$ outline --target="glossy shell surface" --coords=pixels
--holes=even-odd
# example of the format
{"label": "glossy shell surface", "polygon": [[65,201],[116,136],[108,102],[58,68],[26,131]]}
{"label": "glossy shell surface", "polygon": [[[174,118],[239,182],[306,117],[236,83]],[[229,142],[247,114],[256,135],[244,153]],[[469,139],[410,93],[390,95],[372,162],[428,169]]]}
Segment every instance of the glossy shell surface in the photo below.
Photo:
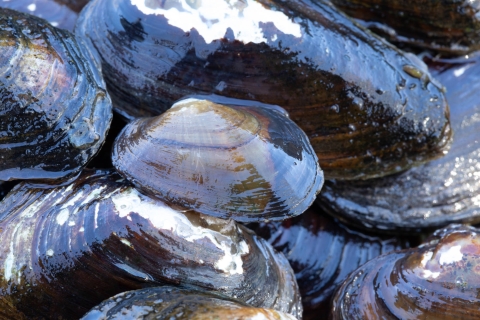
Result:
{"label": "glossy shell surface", "polygon": [[480,244],[479,229],[458,225],[452,225],[446,229],[437,231],[432,239],[418,248],[386,254],[370,261],[352,273],[336,293],[333,300],[332,319],[478,319],[480,312],[478,307],[480,303],[478,293],[480,289],[479,275],[480,271]]}
{"label": "glossy shell surface", "polygon": [[295,279],[287,260],[267,243],[231,220],[218,219],[190,211],[179,211],[141,194],[117,174],[90,171],[80,176],[73,184],[49,189],[32,188],[26,183],[18,184],[0,205],[0,240],[2,244],[0,256],[0,310],[10,319],[19,317],[78,318],[101,301],[121,292],[169,283],[194,286],[233,297],[257,307],[271,308],[301,317],[302,309]]}
{"label": "glossy shell surface", "polygon": [[127,125],[115,142],[112,157],[113,164],[119,172],[145,192],[168,202],[214,216],[248,222],[268,219],[279,220],[298,215],[305,211],[313,202],[323,183],[323,175],[314,152],[305,134],[278,107],[257,105],[251,102],[222,98],[222,101],[232,103],[227,105],[196,98],[189,98],[178,102],[161,116],[136,120]]}
{"label": "glossy shell surface", "polygon": [[340,0],[331,0],[337,7],[353,17],[362,20],[366,26],[395,42],[405,43],[442,52],[448,54],[465,54],[480,49],[480,2],[468,0]]}
{"label": "glossy shell surface", "polygon": [[0,9],[0,94],[2,100],[0,106],[0,180],[25,179],[54,179],[76,175],[96,152],[103,142],[111,120],[111,102],[101,77],[92,57],[81,41],[77,41],[73,35],[67,31],[55,28],[42,19],[7,9]]}
{"label": "glossy shell surface", "polygon": [[71,0],[73,1],[65,0],[0,0],[0,7],[7,8],[34,15],[41,18],[45,19],[55,27],[66,29],[70,31],[73,31],[78,14],[83,7],[89,0]]}
{"label": "glossy shell surface", "polygon": [[324,3],[305,1],[230,1],[220,0],[187,2],[170,0],[159,1],[101,0],[90,2],[79,18],[76,31],[99,51],[108,88],[113,98],[115,107],[127,117],[152,116],[165,111],[177,100],[192,94],[214,94],[278,105],[286,109],[292,118],[308,135],[327,177],[344,179],[369,178],[392,173],[441,155],[450,137],[448,110],[442,86],[436,83],[420,61],[399,51],[385,42],[368,34]]}
{"label": "glossy shell surface", "polygon": [[158,287],[126,292],[119,294],[103,302],[98,306],[94,308],[85,315],[81,320],[105,320],[123,318],[148,320],[153,319],[196,320],[223,319],[248,320],[295,320],[296,318],[290,315],[270,309],[264,309],[251,307],[237,301],[209,293],[197,291],[189,289],[183,289],[171,287]]}
{"label": "glossy shell surface", "polygon": [[457,59],[453,65],[447,62],[435,76],[448,87],[447,95],[451,108],[451,119],[454,132],[453,142],[448,154],[441,158],[399,174],[387,177],[365,181],[327,181],[318,200],[328,212],[339,217],[343,221],[366,228],[395,232],[407,232],[414,229],[441,227],[453,222],[480,222],[480,216],[480,99],[478,93],[480,86],[480,60],[478,56],[467,59]]}
{"label": "glossy shell surface", "polygon": [[304,307],[304,319],[318,319],[318,314],[328,314],[329,310],[330,299],[334,291],[346,278],[348,274],[370,260],[380,255],[391,251],[398,250],[408,247],[408,242],[403,239],[368,235],[356,230],[350,229],[327,215],[314,205],[300,216],[280,222],[273,222],[248,225],[259,235],[264,238],[276,249],[284,253],[295,273],[302,297],[302,303]]}

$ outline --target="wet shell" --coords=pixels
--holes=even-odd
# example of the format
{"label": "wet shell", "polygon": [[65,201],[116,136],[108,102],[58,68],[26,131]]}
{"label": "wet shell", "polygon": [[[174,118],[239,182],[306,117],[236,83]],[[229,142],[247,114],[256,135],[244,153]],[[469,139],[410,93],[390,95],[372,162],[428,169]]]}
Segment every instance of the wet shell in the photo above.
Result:
{"label": "wet shell", "polygon": [[386,254],[370,261],[352,273],[335,294],[333,300],[332,319],[478,319],[480,315],[479,307],[480,301],[478,294],[480,287],[479,277],[480,267],[480,244],[479,229],[459,225],[455,225],[443,230],[437,231],[433,239],[418,248]]}
{"label": "wet shell", "polygon": [[455,60],[455,65],[446,65],[447,69],[436,76],[448,86],[447,96],[451,106],[451,116],[452,126],[455,133],[450,151],[446,156],[400,174],[388,177],[366,181],[351,181],[347,183],[339,181],[327,181],[318,199],[323,208],[344,221],[361,227],[387,231],[400,231],[407,232],[414,229],[441,227],[453,222],[480,222],[480,212],[480,99],[478,94],[480,87],[480,56],[464,60]]}
{"label": "wet shell", "polygon": [[74,27],[78,14],[88,1],[89,0],[68,1],[70,0],[17,0],[5,1],[6,0],[0,2],[0,7],[12,9],[22,12],[31,14],[46,20],[54,26],[72,31]]}
{"label": "wet shell", "polygon": [[468,0],[437,0],[429,1],[407,0],[331,0],[336,6],[354,18],[363,20],[366,26],[395,42],[400,42],[449,54],[465,54],[480,49],[480,2]]}
{"label": "wet shell", "polygon": [[446,147],[450,135],[447,104],[441,87],[429,74],[421,62],[399,51],[385,42],[368,34],[327,5],[308,1],[193,1],[155,1],[101,0],[90,2],[79,18],[76,31],[97,49],[101,58],[108,89],[118,110],[128,117],[153,116],[165,111],[177,100],[192,94],[217,94],[234,98],[253,100],[281,106],[287,110],[292,118],[308,135],[325,173],[330,178],[366,178],[386,175],[439,156]]}
{"label": "wet shell", "polygon": [[82,174],[72,185],[46,189],[32,188],[26,183],[18,184],[0,204],[0,241],[2,245],[0,255],[0,310],[10,319],[22,316],[37,318],[78,318],[101,301],[121,292],[167,283],[188,285],[222,293],[258,307],[271,308],[301,317],[302,309],[294,274],[283,255],[278,253],[267,243],[231,220],[216,219],[191,211],[179,211],[139,193],[118,175],[99,171]]}
{"label": "wet shell", "polygon": [[0,9],[0,95],[2,100],[0,106],[0,180],[25,179],[54,179],[76,175],[96,152],[103,142],[111,120],[111,102],[105,90],[103,81],[89,54],[81,41],[77,41],[73,35],[67,31],[55,28],[42,19],[7,9]]}
{"label": "wet shell", "polygon": [[265,239],[276,249],[284,253],[295,273],[302,297],[302,302],[304,309],[304,319],[318,319],[318,314],[328,314],[330,299],[334,291],[345,279],[349,273],[368,261],[382,254],[407,247],[408,243],[403,239],[372,236],[350,229],[327,215],[314,205],[300,216],[280,222],[273,222],[248,225],[259,235]]}
{"label": "wet shell", "polygon": [[126,292],[119,294],[103,302],[98,306],[94,308],[85,315],[81,320],[103,320],[123,318],[148,320],[150,319],[203,320],[213,319],[258,320],[293,320],[297,319],[288,314],[269,309],[254,308],[237,301],[209,293],[188,289],[183,289],[171,287],[158,287]]}
{"label": "wet shell", "polygon": [[116,139],[113,150],[112,161],[117,170],[139,188],[152,195],[165,201],[214,216],[248,222],[268,219],[280,220],[301,214],[311,205],[323,183],[323,175],[314,152],[305,134],[285,114],[280,108],[245,101],[210,96],[227,104],[220,104],[209,100],[190,98],[178,102],[169,110],[159,117],[141,119],[131,122]]}

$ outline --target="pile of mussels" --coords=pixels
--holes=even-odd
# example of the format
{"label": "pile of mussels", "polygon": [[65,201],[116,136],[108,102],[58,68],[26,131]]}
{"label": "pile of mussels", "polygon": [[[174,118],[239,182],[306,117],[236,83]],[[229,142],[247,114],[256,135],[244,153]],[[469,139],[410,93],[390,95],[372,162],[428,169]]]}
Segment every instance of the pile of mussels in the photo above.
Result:
{"label": "pile of mussels", "polygon": [[[330,318],[335,319],[472,319],[479,318],[480,230],[466,224],[480,223],[480,99],[475,88],[480,85],[480,3],[452,0],[412,1],[346,0],[0,0],[0,53],[0,319],[306,319]],[[406,51],[400,50],[373,32],[388,38]]]}

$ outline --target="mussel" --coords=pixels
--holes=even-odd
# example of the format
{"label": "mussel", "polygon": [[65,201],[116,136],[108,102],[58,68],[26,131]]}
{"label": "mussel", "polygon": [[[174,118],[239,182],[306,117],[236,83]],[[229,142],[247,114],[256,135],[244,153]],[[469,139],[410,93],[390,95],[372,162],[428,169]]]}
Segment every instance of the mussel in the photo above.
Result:
{"label": "mussel", "polygon": [[478,319],[480,315],[479,305],[480,301],[478,293],[480,289],[479,275],[480,271],[480,229],[459,225],[452,225],[444,229],[439,230],[424,244],[415,249],[395,252],[381,256],[368,262],[352,273],[335,294],[331,314],[333,319],[469,319]]}
{"label": "mussel", "polygon": [[112,114],[110,99],[92,53],[88,51],[81,40],[77,41],[73,34],[65,30],[55,28],[42,19],[8,9],[0,9],[0,98],[0,180],[25,179],[58,179],[77,175],[102,144],[109,126]]}
{"label": "mussel", "polygon": [[223,218],[231,218],[238,221],[282,220],[302,213],[312,204],[323,183],[323,175],[314,152],[304,132],[290,120],[283,109],[242,100],[211,96],[184,99],[174,104],[170,110],[157,117],[139,119],[128,124],[116,139],[113,149],[112,161],[117,170],[139,188],[149,194],[168,202],[206,214]]}
{"label": "mussel", "polygon": [[296,318],[288,314],[269,309],[254,308],[243,303],[221,296],[190,289],[183,289],[165,286],[165,287],[150,288],[122,293],[118,294],[102,303],[83,316],[82,320],[111,320],[120,318],[137,319],[155,319],[196,320],[219,319],[252,320],[295,320]]}
{"label": "mussel", "polygon": [[4,0],[0,2],[0,7],[12,9],[22,12],[31,14],[46,20],[53,26],[73,31],[73,30],[78,14],[89,0]]}
{"label": "mussel", "polygon": [[401,52],[385,42],[367,33],[328,5],[309,1],[237,0],[186,1],[174,0],[158,1],[96,0],[89,3],[82,12],[77,23],[76,32],[98,50],[108,88],[116,109],[127,117],[150,116],[164,112],[178,99],[191,94],[214,94],[278,105],[286,109],[292,118],[308,135],[327,177],[345,179],[374,177],[389,174],[442,155],[451,134],[448,117],[448,108],[442,88],[430,75],[421,61]]}
{"label": "mussel", "polygon": [[270,308],[301,317],[302,307],[293,272],[284,256],[273,249],[268,243],[234,221],[214,218],[193,211],[177,210],[140,193],[117,174],[98,170],[84,172],[73,184],[48,189],[35,188],[24,182],[17,185],[3,200],[0,206],[0,267],[0,314],[7,318],[77,318],[105,299],[124,291],[165,284],[184,284],[222,293],[257,307]]}
{"label": "mussel", "polygon": [[329,0],[349,15],[360,20],[369,28],[394,42],[404,43],[418,47],[430,49],[449,55],[453,54],[457,55],[466,54],[480,49],[480,2],[468,0],[431,0],[425,1],[407,0]]}
{"label": "mussel", "polygon": [[249,225],[258,235],[264,238],[276,249],[284,253],[294,270],[302,298],[302,302],[304,309],[304,319],[318,319],[318,314],[329,314],[330,299],[335,289],[344,281],[348,274],[370,260],[382,254],[408,247],[409,243],[404,238],[384,237],[369,235],[347,227],[327,215],[314,205],[300,216],[280,222],[273,222],[254,224]]}
{"label": "mussel", "polygon": [[399,174],[387,177],[365,181],[327,181],[319,197],[318,201],[325,210],[345,222],[365,228],[388,232],[407,232],[420,229],[441,227],[453,222],[480,223],[480,100],[478,93],[480,86],[480,56],[476,55],[467,59],[455,59],[453,64],[447,60],[437,75],[438,79],[448,86],[447,96],[452,110],[451,115],[452,127],[455,133],[450,151],[446,156]]}

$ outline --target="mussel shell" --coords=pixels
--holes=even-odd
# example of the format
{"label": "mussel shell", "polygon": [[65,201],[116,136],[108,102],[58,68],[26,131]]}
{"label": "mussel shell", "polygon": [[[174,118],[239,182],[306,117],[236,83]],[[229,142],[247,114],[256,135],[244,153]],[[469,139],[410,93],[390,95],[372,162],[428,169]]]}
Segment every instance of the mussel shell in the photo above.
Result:
{"label": "mussel shell", "polygon": [[298,289],[293,272],[283,254],[278,253],[265,241],[231,220],[218,219],[190,211],[178,211],[157,200],[152,199],[140,193],[117,174],[100,171],[88,171],[80,176],[73,184],[49,189],[32,188],[26,183],[19,183],[0,204],[0,242],[2,246],[0,258],[0,311],[14,308],[24,316],[36,318],[78,318],[101,301],[121,292],[169,283],[190,285],[221,293],[247,302],[253,306],[269,308],[287,312],[300,317],[302,310]]}
{"label": "mussel shell", "polygon": [[279,108],[236,99],[220,98],[227,105],[196,98],[188,98],[178,102],[169,110],[158,117],[137,119],[128,124],[117,138],[113,147],[112,162],[120,173],[145,192],[165,201],[206,214],[222,218],[231,218],[237,221],[248,222],[268,219],[281,220],[301,214],[312,204],[323,183],[323,175],[314,152],[304,132]]}
{"label": "mussel shell", "polygon": [[359,231],[350,229],[327,215],[314,205],[300,216],[280,222],[273,222],[248,225],[259,235],[264,238],[276,249],[284,253],[295,273],[302,298],[302,302],[304,309],[304,319],[318,319],[318,314],[328,314],[330,301],[333,292],[346,278],[348,274],[370,260],[382,254],[408,247],[409,243],[405,239],[367,235]]}
{"label": "mussel shell", "polygon": [[25,179],[55,179],[76,175],[101,146],[105,138],[111,119],[111,102],[94,60],[81,41],[77,41],[74,35],[65,30],[55,28],[42,19],[8,9],[0,9],[0,36],[3,40],[0,45],[0,92],[2,100],[0,107],[0,180]]}
{"label": "mussel shell", "polygon": [[10,1],[0,1],[0,7],[12,9],[37,16],[46,20],[54,26],[72,31],[75,25],[78,14],[88,1],[89,0],[14,0]]}
{"label": "mussel shell", "polygon": [[390,40],[396,42],[404,43],[441,52],[445,54],[465,54],[480,49],[480,5],[479,1],[463,0],[437,0],[429,1],[407,0],[329,0],[349,15],[363,21],[366,26]]}
{"label": "mussel shell", "polygon": [[297,319],[288,314],[269,309],[254,308],[237,301],[224,297],[210,293],[189,289],[182,289],[168,286],[164,287],[149,288],[121,293],[103,302],[83,316],[81,320],[103,320],[123,318],[127,317],[130,319],[163,319],[190,320],[195,319],[199,320],[206,319],[222,319],[251,320],[255,319],[270,320],[293,320]]}
{"label": "mussel shell", "polygon": [[478,294],[480,287],[479,277],[480,267],[480,229],[458,225],[453,225],[444,230],[440,230],[431,240],[418,248],[395,252],[381,256],[368,262],[352,273],[335,294],[332,303],[332,319],[478,319],[480,315],[479,307],[480,301]]}
{"label": "mussel shell", "polygon": [[212,93],[239,99],[255,100],[284,107],[293,119],[308,135],[327,177],[344,179],[376,177],[392,173],[441,155],[450,137],[448,110],[442,87],[432,78],[422,64],[383,41],[370,35],[326,4],[307,1],[212,1],[180,2],[175,0],[157,1],[100,0],[90,2],[81,13],[75,31],[88,40],[99,51],[108,88],[113,98],[115,108],[128,117],[151,116],[165,111],[177,100],[187,95]]}
{"label": "mussel shell", "polygon": [[480,221],[480,149],[480,100],[478,93],[480,86],[480,57],[467,58],[461,65],[459,59],[455,60],[455,64],[436,75],[448,88],[447,95],[451,108],[451,117],[452,127],[455,132],[451,148],[446,156],[397,175],[365,181],[327,181],[317,200],[325,210],[347,223],[365,228],[389,232],[407,232],[424,228],[438,228],[453,222],[476,222]]}

